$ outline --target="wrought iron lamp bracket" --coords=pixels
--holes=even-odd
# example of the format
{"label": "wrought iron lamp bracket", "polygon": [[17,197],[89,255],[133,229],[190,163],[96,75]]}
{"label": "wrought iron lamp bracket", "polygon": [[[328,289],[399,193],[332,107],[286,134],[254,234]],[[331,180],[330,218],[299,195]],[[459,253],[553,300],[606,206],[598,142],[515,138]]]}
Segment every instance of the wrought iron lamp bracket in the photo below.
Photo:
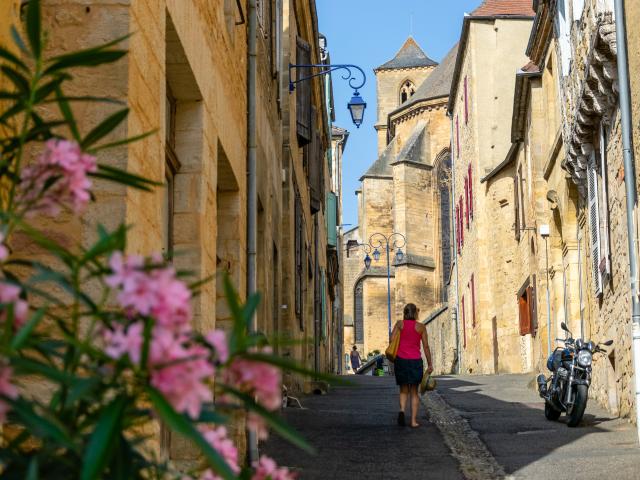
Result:
{"label": "wrought iron lamp bracket", "polygon": [[[350,64],[338,64],[334,65],[320,64],[289,64],[289,91],[293,93],[296,84],[316,77],[325,75],[338,70],[345,70],[345,71],[341,78],[348,81],[350,87],[354,89],[357,94],[359,89],[362,88],[366,82],[366,76],[364,71],[358,66]],[[322,69],[308,76],[292,80],[292,70],[300,68]],[[358,84],[358,79],[354,74],[353,69],[358,70],[362,76],[362,81]]]}

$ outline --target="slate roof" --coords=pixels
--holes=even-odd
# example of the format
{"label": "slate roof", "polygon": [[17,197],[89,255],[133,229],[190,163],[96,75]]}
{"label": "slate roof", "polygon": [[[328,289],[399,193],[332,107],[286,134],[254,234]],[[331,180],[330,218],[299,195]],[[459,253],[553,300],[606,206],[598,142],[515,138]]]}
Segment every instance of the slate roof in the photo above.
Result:
{"label": "slate roof", "polygon": [[393,165],[401,162],[424,163],[425,156],[423,150],[425,144],[424,139],[427,134],[427,122],[421,121],[416,126],[403,146],[397,154],[397,136],[393,139],[378,158],[365,173],[360,179],[360,181],[366,178],[392,178],[393,174]]}
{"label": "slate roof", "polygon": [[396,69],[420,67],[433,66],[439,65],[436,62],[427,56],[417,43],[414,38],[410,36],[396,54],[394,58],[376,68],[374,71],[389,69]]}
{"label": "slate roof", "polygon": [[418,102],[448,96],[450,92],[453,75],[455,67],[458,49],[457,43],[447,54],[442,61],[424,81],[417,89],[413,96],[409,98],[399,107],[389,114],[392,115]]}
{"label": "slate roof", "polygon": [[532,0],[484,0],[482,4],[471,13],[471,16],[484,16],[488,17],[505,15],[526,16],[535,16],[535,13],[532,7]]}

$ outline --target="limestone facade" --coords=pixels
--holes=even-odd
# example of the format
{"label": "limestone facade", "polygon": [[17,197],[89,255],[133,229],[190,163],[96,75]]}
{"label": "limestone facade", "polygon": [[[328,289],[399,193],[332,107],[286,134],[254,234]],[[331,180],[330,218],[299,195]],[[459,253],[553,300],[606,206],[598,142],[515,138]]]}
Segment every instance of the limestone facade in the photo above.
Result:
{"label": "limestone facade", "polygon": [[[105,95],[125,102],[131,109],[127,122],[116,131],[112,139],[156,131],[141,141],[102,154],[98,160],[165,184],[153,193],[144,193],[96,180],[95,200],[81,219],[67,218],[42,226],[66,245],[76,241],[85,245],[94,238],[98,221],[110,229],[122,222],[133,226],[128,239],[129,252],[161,252],[171,257],[178,269],[191,271],[199,278],[217,276],[217,282],[208,283],[194,302],[194,322],[201,331],[231,325],[221,286],[222,273],[228,273],[242,298],[246,296],[247,248],[247,5],[233,0],[157,0],[105,2],[81,0],[43,0],[43,24],[49,32],[48,48],[51,54],[81,49],[132,34],[124,43],[130,54],[115,64],[77,72],[67,95]],[[288,347],[277,346],[278,353],[319,371],[333,371],[340,358],[341,334],[336,306],[340,305],[338,247],[336,243],[337,209],[335,199],[327,200],[330,194],[341,198],[339,172],[331,163],[332,120],[331,77],[320,77],[297,85],[295,92],[289,93],[289,63],[323,63],[328,56],[320,44],[315,3],[299,0],[258,1],[257,82],[258,247],[257,254],[258,289],[262,299],[258,314],[258,329],[269,337],[284,337],[295,341]],[[84,130],[90,128],[115,108],[102,103],[79,106],[75,113]],[[191,447],[178,439],[163,438],[163,451],[177,461],[192,459]],[[3,2],[0,8],[0,42],[5,43],[6,22],[16,11],[17,2]],[[284,378],[290,390],[302,387],[300,377]],[[241,449],[244,436],[241,422],[236,427]],[[33,245],[23,245],[35,257],[42,255]]]}

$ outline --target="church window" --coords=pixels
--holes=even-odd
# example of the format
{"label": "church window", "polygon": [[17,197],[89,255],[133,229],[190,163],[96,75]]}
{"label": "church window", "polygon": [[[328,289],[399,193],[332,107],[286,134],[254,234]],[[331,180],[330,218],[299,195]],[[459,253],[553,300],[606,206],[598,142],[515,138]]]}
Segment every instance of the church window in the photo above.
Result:
{"label": "church window", "polygon": [[402,85],[400,89],[400,102],[401,104],[407,101],[410,97],[414,95],[415,91],[415,87],[412,81],[408,80],[406,80]]}

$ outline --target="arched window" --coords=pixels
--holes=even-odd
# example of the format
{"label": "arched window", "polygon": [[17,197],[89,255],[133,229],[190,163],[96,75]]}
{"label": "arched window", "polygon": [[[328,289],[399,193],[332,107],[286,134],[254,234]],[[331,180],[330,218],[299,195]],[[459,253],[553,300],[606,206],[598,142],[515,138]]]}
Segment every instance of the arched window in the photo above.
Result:
{"label": "arched window", "polygon": [[356,344],[363,344],[364,342],[363,308],[363,285],[362,280],[355,286],[354,309],[354,337]]}
{"label": "arched window", "polygon": [[410,80],[405,80],[401,86],[400,91],[400,103],[403,103],[415,93],[415,87],[412,81]]}
{"label": "arched window", "polygon": [[449,276],[452,258],[451,241],[451,227],[450,223],[451,207],[451,157],[448,153],[441,161],[438,170],[438,189],[440,204],[440,215],[441,221],[440,230],[442,273],[442,287],[441,302],[447,302],[447,290],[446,286],[449,280]]}

